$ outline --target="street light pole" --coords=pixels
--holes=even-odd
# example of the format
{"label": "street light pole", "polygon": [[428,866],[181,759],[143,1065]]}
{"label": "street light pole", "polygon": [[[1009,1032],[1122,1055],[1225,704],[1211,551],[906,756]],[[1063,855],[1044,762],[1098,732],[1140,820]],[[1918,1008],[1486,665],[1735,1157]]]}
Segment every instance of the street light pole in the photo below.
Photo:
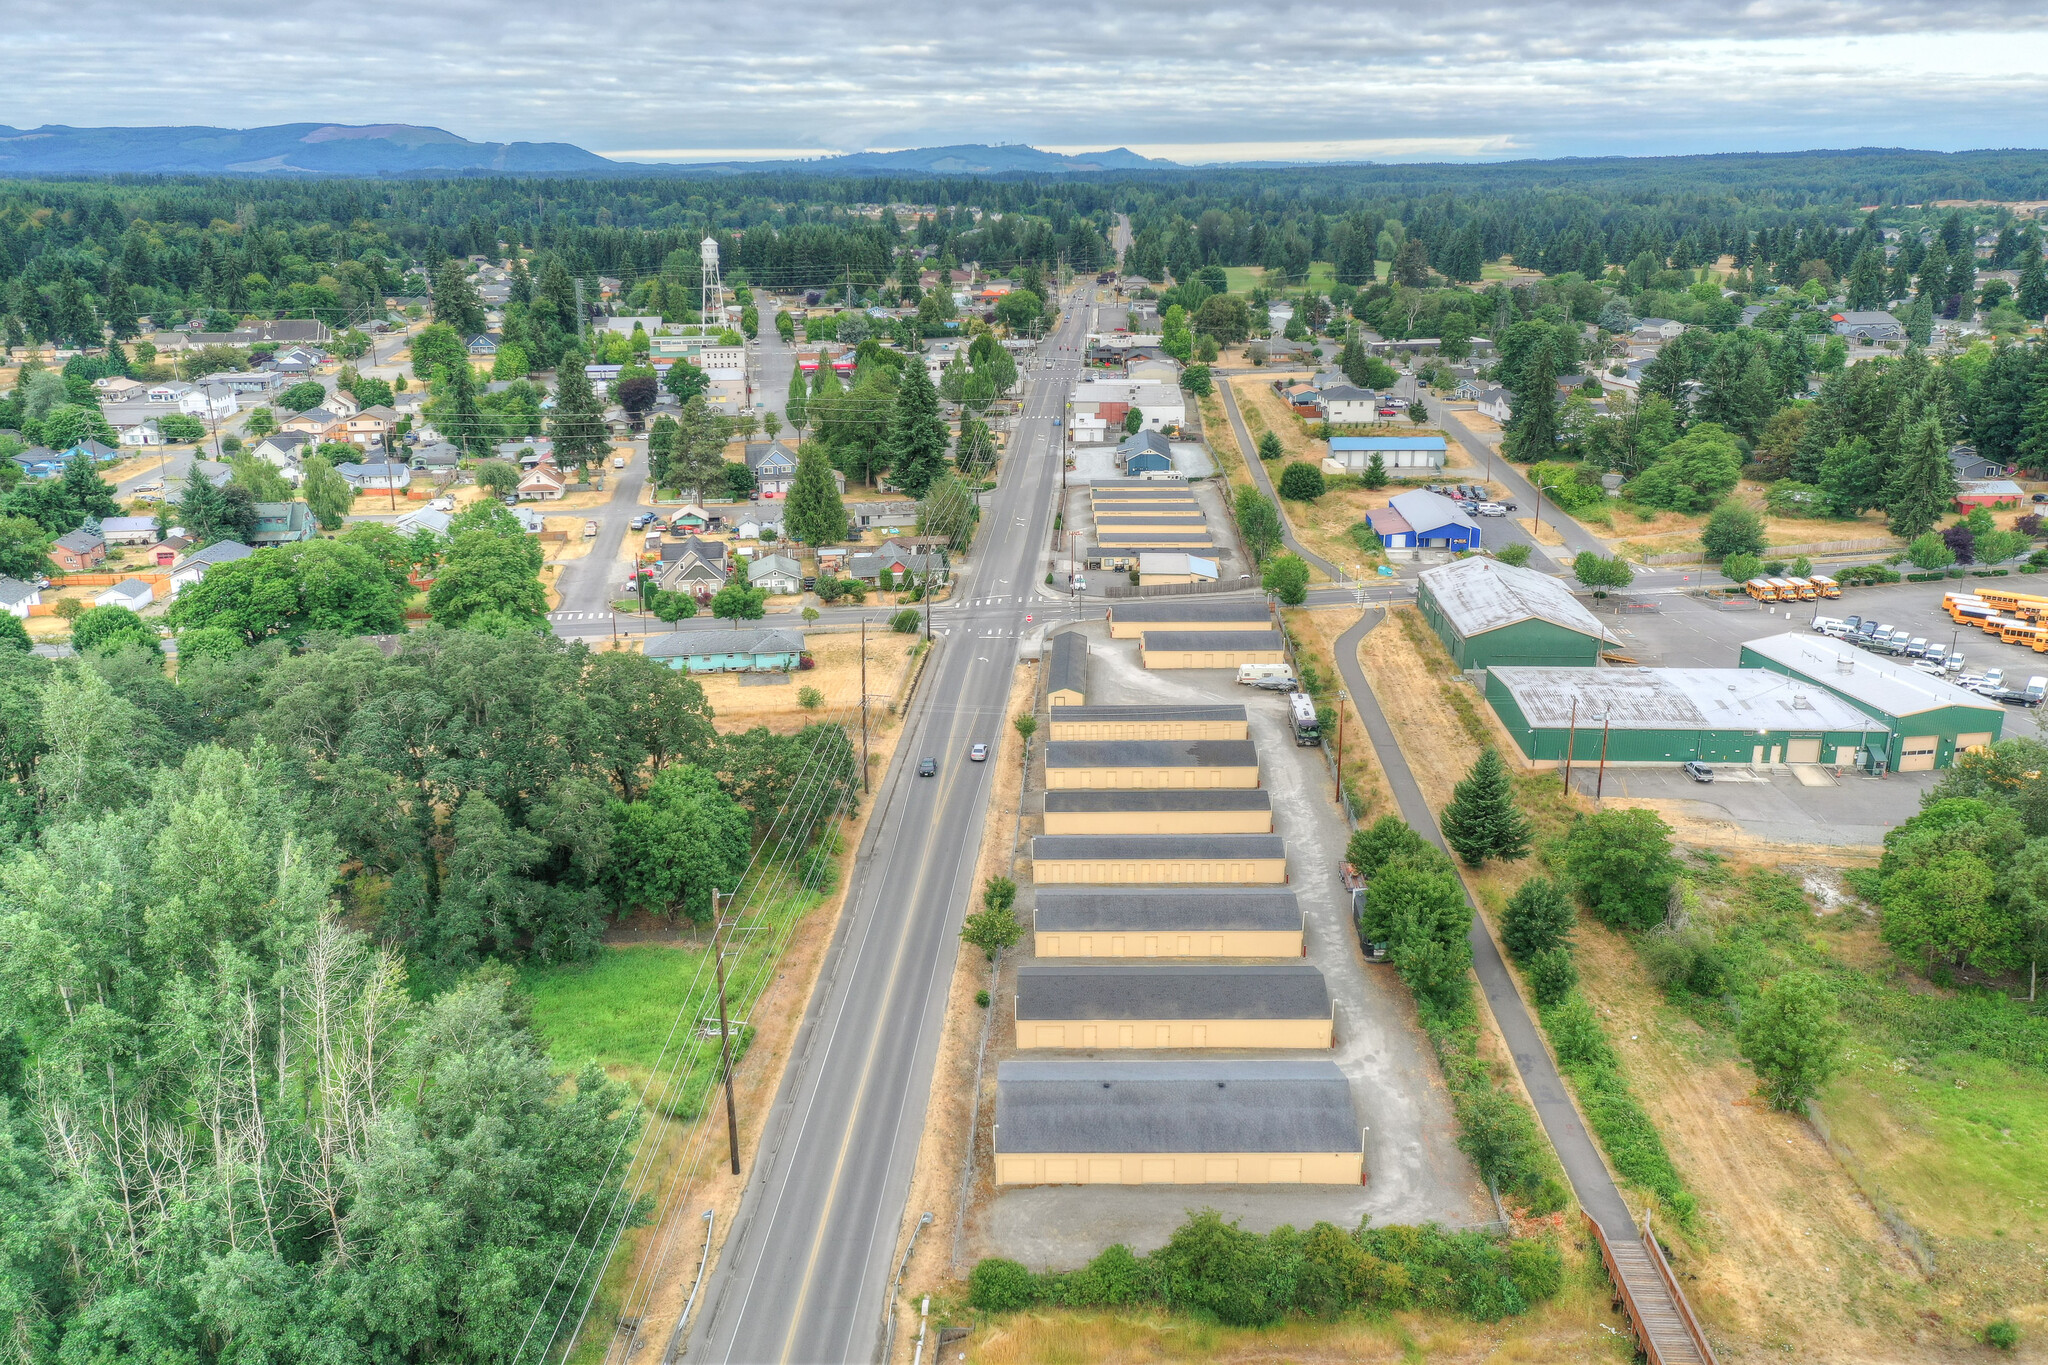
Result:
{"label": "street light pole", "polygon": [[1568,743],[1565,757],[1564,780],[1565,792],[1569,795],[1571,788],[1571,772],[1575,751],[1577,698],[1574,697],[1572,704],[1568,733]]}

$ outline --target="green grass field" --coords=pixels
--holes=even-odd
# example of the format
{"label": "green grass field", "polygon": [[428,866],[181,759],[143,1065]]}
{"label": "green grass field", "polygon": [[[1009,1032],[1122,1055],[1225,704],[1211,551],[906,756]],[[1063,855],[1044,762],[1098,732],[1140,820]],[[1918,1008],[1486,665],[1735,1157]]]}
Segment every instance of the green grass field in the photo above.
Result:
{"label": "green grass field", "polygon": [[[1266,272],[1262,266],[1235,266],[1225,268],[1229,292],[1246,294],[1263,283]],[[1311,263],[1306,285],[1320,292],[1327,292],[1336,282],[1333,262],[1317,261]],[[1386,263],[1381,263],[1382,272]]]}

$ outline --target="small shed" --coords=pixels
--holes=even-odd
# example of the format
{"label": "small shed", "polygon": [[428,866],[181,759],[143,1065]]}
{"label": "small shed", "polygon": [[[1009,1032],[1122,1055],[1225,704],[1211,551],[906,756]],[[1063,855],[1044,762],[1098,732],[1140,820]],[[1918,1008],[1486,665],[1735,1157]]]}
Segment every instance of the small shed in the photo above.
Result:
{"label": "small shed", "polygon": [[1363,1137],[1345,1076],[1331,1060],[1257,1058],[1221,1060],[1007,1060],[998,1064],[993,1144],[997,1185],[1358,1184],[1364,1179]]}
{"label": "small shed", "polygon": [[1323,973],[1308,963],[1265,964],[1048,962],[1024,964],[1018,968],[1014,1009],[1015,1045],[1020,1048],[1246,1048],[1327,1049],[1333,1044],[1333,1009]]}
{"label": "small shed", "polygon": [[1252,741],[1179,740],[1175,741],[1063,741],[1046,743],[1044,760],[1048,790],[1199,788],[1255,788],[1260,786],[1257,747]]}
{"label": "small shed", "polygon": [[40,590],[34,584],[8,577],[0,577],[0,609],[19,619],[28,619],[31,607],[41,605]]}
{"label": "small shed", "polygon": [[1084,707],[1086,700],[1089,659],[1089,645],[1085,635],[1077,631],[1064,631],[1051,638],[1047,673],[1048,705],[1053,708]]}
{"label": "small shed", "polygon": [[1284,838],[1270,834],[1222,835],[1043,835],[1033,838],[1033,880],[1042,885],[1073,884],[1097,885],[1132,884],[1284,884],[1288,879]]}
{"label": "small shed", "polygon": [[1954,500],[1956,507],[1967,510],[1976,507],[1999,508],[2016,507],[2026,499],[2026,494],[2019,484],[2009,479],[1986,479],[1963,484]]}
{"label": "small shed", "polygon": [[1047,737],[1048,741],[1121,740],[1244,740],[1249,738],[1248,712],[1243,705],[1083,705],[1064,705],[1052,713]]}
{"label": "small shed", "polygon": [[1112,602],[1107,613],[1112,639],[1136,639],[1149,631],[1216,632],[1225,631],[1272,632],[1275,618],[1264,602],[1256,600],[1204,601],[1189,599],[1172,599],[1160,602]]}
{"label": "small shed", "polygon": [[1230,887],[1110,890],[1052,887],[1039,889],[1033,914],[1034,955],[1039,958],[1079,957],[1184,958],[1298,958],[1305,955],[1305,916],[1293,890]]}
{"label": "small shed", "polygon": [[152,604],[154,598],[153,589],[149,583],[137,578],[129,578],[106,589],[93,598],[95,606],[120,606],[138,612]]}
{"label": "small shed", "polygon": [[1261,789],[1168,789],[1164,790],[1057,790],[1044,793],[1044,831],[1049,835],[1264,834],[1274,830],[1270,795]]}
{"label": "small shed", "polygon": [[1247,664],[1275,664],[1287,662],[1282,633],[1272,630],[1258,632],[1225,630],[1221,631],[1146,631],[1141,638],[1140,660],[1147,669],[1235,669]]}

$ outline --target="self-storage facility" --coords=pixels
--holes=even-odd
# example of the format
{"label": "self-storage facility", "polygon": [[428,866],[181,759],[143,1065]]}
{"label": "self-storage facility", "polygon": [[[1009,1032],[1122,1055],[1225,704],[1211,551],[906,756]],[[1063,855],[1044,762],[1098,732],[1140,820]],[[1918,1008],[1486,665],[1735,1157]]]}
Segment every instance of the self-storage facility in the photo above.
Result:
{"label": "self-storage facility", "polygon": [[1045,747],[1047,789],[1251,788],[1260,785],[1257,748],[1250,740],[1177,740],[1173,741],[1050,741]]}
{"label": "self-storage facility", "polygon": [[1109,544],[1113,532],[1158,532],[1207,533],[1207,519],[1200,513],[1175,510],[1152,512],[1104,511],[1096,512],[1095,523],[1098,539]]}
{"label": "self-storage facility", "polygon": [[1609,766],[1664,765],[1693,761],[1732,764],[1856,764],[1859,750],[1885,747],[1886,729],[1846,702],[1809,682],[1758,669],[1629,668],[1623,669],[1493,667],[1487,671],[1486,696],[1530,765],[1559,763],[1569,749],[1575,762],[1588,765],[1604,759]]}
{"label": "self-storage facility", "polygon": [[2002,706],[1902,662],[1874,655],[1826,636],[1789,632],[1746,642],[1738,659],[1743,668],[1764,669],[1806,681],[1836,696],[1887,730],[1879,756],[1889,770],[1918,771],[1950,767],[1956,753],[1997,741],[2005,718]]}
{"label": "self-storage facility", "polygon": [[1078,631],[1065,631],[1051,637],[1047,674],[1048,704],[1052,708],[1084,706],[1086,700],[1089,647],[1086,637]]}
{"label": "self-storage facility", "polygon": [[1066,705],[1052,714],[1047,738],[1051,741],[1123,740],[1241,740],[1249,738],[1248,714],[1244,705],[1150,705]]}
{"label": "self-storage facility", "polygon": [[1251,957],[1296,958],[1304,955],[1305,916],[1293,891],[1280,889],[1200,888],[1105,890],[1048,887],[1039,889],[1033,914],[1034,954],[1040,958],[1077,957]]}
{"label": "self-storage facility", "polygon": [[1265,834],[1273,831],[1273,818],[1269,793],[1254,789],[1171,789],[1163,790],[1067,790],[1045,792],[1044,829],[1047,835]]}
{"label": "self-storage facility", "polygon": [[1270,632],[1274,630],[1274,617],[1264,603],[1250,599],[1226,602],[1172,599],[1158,602],[1114,602],[1108,609],[1111,638],[1136,639],[1148,632]]}
{"label": "self-storage facility", "polygon": [[1284,838],[1271,834],[1199,835],[1089,835],[1039,835],[1032,839],[1033,880],[1040,884],[1182,884],[1199,883],[1280,884],[1287,880]]}
{"label": "self-storage facility", "polygon": [[1333,1040],[1333,1010],[1321,971],[1307,963],[1256,964],[1062,961],[1024,964],[1018,968],[1015,999],[1016,1045],[1020,1048],[1329,1048]]}
{"label": "self-storage facility", "polygon": [[1344,1074],[1328,1059],[1108,1060],[1015,1059],[999,1062],[993,1144],[997,1184],[1359,1184],[1364,1178],[1362,1131]]}
{"label": "self-storage facility", "polygon": [[1597,666],[1603,648],[1621,643],[1559,581],[1541,573],[1485,558],[1470,558],[1431,568],[1418,577],[1417,604],[1422,616],[1446,646],[1458,668]]}
{"label": "self-storage facility", "polygon": [[1146,630],[1140,639],[1140,661],[1146,669],[1194,669],[1237,668],[1247,664],[1286,663],[1283,638],[1278,630],[1168,631]]}

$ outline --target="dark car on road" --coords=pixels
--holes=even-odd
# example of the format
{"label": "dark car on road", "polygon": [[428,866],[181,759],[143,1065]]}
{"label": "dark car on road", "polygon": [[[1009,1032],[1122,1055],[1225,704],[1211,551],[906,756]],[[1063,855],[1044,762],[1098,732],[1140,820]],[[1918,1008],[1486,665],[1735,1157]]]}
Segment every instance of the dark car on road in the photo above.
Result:
{"label": "dark car on road", "polygon": [[931,777],[936,775],[937,767],[935,758],[925,757],[920,760],[918,771],[919,777]]}

